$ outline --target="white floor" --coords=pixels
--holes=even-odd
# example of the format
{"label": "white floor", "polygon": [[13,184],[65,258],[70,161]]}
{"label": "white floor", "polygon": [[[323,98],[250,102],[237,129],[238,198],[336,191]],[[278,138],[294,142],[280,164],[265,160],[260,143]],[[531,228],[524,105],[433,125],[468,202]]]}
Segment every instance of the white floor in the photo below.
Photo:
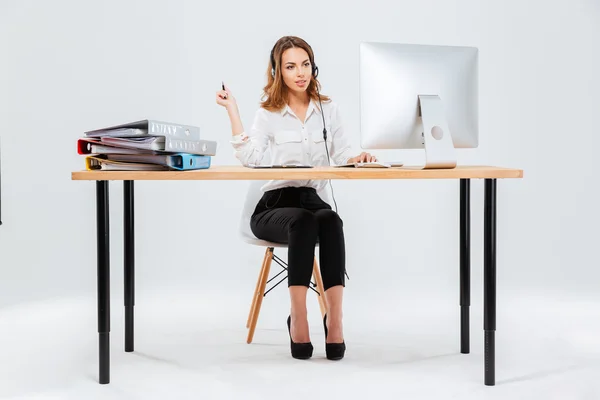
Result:
{"label": "white floor", "polygon": [[[291,359],[285,322],[287,306],[284,287],[279,287],[265,299],[254,343],[247,345],[245,325],[249,300],[247,290],[234,297],[217,291],[197,293],[182,290],[162,293],[138,292],[136,303],[136,352],[123,353],[123,298],[115,297],[112,302],[111,357],[111,384],[98,385],[96,317],[95,298],[70,298],[0,309],[0,399],[279,399],[362,398],[391,399],[600,399],[600,301],[538,296],[503,298],[498,307],[497,356],[497,386],[483,386],[482,315],[479,299],[472,302],[471,355],[459,354],[458,306],[439,299],[415,302],[403,301],[392,309],[352,299],[346,303],[345,332],[348,348],[346,358],[338,363],[324,359],[323,332],[315,299],[310,305],[311,337],[316,349],[312,360],[302,361]],[[113,296],[121,293],[113,288]]]}

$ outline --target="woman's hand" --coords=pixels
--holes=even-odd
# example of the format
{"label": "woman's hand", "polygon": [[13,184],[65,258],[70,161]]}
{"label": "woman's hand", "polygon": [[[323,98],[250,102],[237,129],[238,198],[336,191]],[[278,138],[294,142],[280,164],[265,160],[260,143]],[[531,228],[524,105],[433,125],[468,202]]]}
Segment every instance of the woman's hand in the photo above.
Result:
{"label": "woman's hand", "polygon": [[227,86],[225,86],[225,90],[221,90],[217,91],[216,96],[216,103],[224,107],[229,110],[237,105],[236,100]]}
{"label": "woman's hand", "polygon": [[225,90],[221,90],[217,91],[216,96],[216,102],[227,109],[228,115],[231,123],[232,135],[237,135],[243,133],[244,131],[243,125],[240,118],[239,112],[236,101],[229,88],[225,85]]}
{"label": "woman's hand", "polygon": [[378,161],[376,157],[368,153],[364,152],[361,153],[361,154],[355,157],[348,159],[347,163],[364,162],[374,162]]}

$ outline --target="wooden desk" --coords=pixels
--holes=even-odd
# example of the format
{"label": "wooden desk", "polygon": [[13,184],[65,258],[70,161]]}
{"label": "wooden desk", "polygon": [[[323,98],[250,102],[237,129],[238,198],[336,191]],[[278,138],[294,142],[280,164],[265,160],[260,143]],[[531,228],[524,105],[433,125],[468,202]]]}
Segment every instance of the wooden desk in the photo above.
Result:
{"label": "wooden desk", "polygon": [[460,266],[461,353],[466,354],[470,353],[469,322],[470,292],[470,179],[485,179],[484,207],[484,385],[495,385],[496,278],[496,201],[497,179],[523,178],[523,170],[486,166],[461,166],[454,169],[424,170],[413,168],[371,169],[340,168],[324,167],[304,169],[252,169],[239,166],[214,166],[209,169],[190,171],[86,171],[72,172],[72,180],[96,181],[98,326],[99,338],[99,383],[106,384],[110,382],[110,361],[109,340],[110,330],[109,209],[108,180],[124,181],[124,253],[125,317],[125,352],[132,352],[134,348],[134,188],[133,181],[138,180],[208,180],[339,179],[455,179],[460,181],[460,238],[459,242],[460,256]]}

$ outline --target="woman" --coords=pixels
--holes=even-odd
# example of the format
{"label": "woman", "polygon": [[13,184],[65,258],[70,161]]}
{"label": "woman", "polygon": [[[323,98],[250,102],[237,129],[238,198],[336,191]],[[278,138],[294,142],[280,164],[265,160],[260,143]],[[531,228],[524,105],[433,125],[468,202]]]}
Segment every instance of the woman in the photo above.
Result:
{"label": "woman", "polygon": [[[226,108],[231,122],[233,138],[232,143],[236,156],[243,165],[261,164],[265,150],[270,149],[272,164],[306,164],[316,166],[329,166],[331,158],[337,164],[360,161],[376,161],[375,157],[363,152],[358,156],[350,158],[350,148],[344,133],[337,105],[326,96],[319,94],[318,72],[311,47],[301,38],[286,35],[277,41],[271,53],[262,103],[256,114],[251,130],[246,134],[241,122],[235,98],[227,87],[217,92],[216,102]],[[313,350],[309,334],[306,303],[307,292],[312,273],[315,246],[318,240],[320,248],[320,266],[328,308],[323,321],[325,330],[327,358],[337,360],[343,358],[345,351],[342,323],[342,304],[345,268],[345,252],[342,222],[339,216],[317,193],[326,185],[324,180],[274,180],[265,185],[263,196],[259,201],[251,218],[251,229],[257,238],[269,241],[288,244],[288,285],[291,302],[291,312],[287,320],[292,357],[302,359],[311,358]]]}

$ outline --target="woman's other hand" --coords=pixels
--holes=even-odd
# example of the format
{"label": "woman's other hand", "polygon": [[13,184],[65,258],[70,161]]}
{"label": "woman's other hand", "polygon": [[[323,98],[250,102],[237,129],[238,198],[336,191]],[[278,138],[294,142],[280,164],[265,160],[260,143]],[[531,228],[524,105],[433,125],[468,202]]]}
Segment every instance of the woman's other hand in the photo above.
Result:
{"label": "woman's other hand", "polygon": [[348,159],[347,163],[364,162],[378,162],[377,158],[369,153],[365,152],[362,152],[361,154],[355,157]]}

